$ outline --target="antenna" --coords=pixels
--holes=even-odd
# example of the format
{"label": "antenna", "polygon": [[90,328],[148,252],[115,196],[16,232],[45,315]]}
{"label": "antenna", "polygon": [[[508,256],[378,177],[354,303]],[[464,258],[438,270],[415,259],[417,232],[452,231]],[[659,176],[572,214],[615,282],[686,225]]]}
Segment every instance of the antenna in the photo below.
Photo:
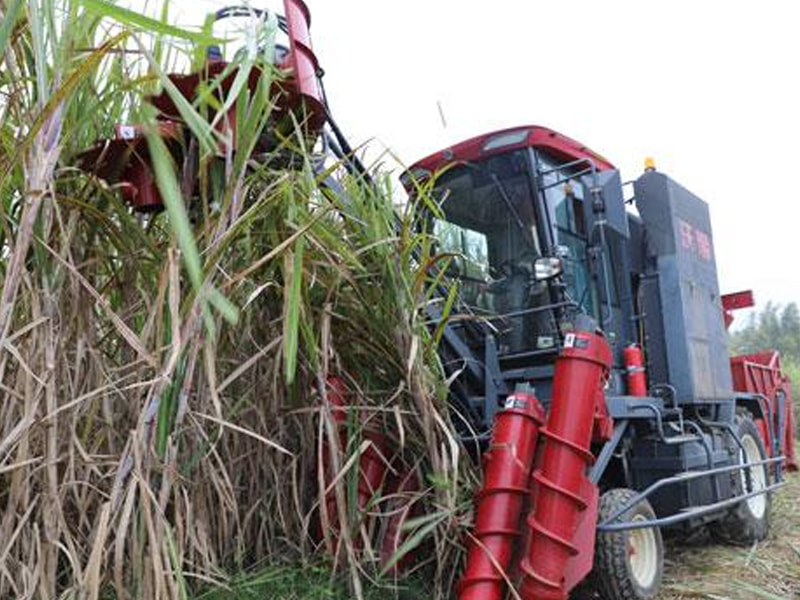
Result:
{"label": "antenna", "polygon": [[437,99],[436,103],[437,105],[438,110],[443,129],[447,130],[447,121],[444,112],[443,106],[441,101]]}

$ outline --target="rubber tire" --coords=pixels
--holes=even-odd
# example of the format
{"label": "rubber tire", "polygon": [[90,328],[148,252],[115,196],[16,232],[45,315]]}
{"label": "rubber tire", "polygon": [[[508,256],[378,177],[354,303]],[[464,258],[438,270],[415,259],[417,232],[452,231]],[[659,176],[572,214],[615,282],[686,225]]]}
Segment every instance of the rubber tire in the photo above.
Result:
{"label": "rubber tire", "polygon": [[[629,557],[629,537],[633,531],[609,532],[598,532],[596,540],[594,566],[590,579],[593,586],[603,600],[651,600],[658,595],[663,577],[664,559],[664,546],[660,528],[653,528],[657,554],[655,568],[656,572],[652,582],[647,588],[643,588],[634,578]],[[602,522],[611,516],[616,510],[636,496],[637,492],[624,488],[608,490],[600,497],[598,522]],[[631,520],[638,516],[648,520],[657,518],[648,500],[643,500],[622,516],[623,520]]]}
{"label": "rubber tire", "polygon": [[[737,545],[749,545],[766,538],[769,532],[771,507],[771,495],[766,493],[766,509],[763,516],[759,518],[753,514],[747,501],[743,501],[730,510],[723,518],[709,524],[709,530],[713,538],[720,542]],[[735,418],[734,425],[740,438],[750,436],[754,439],[763,460],[767,458],[766,452],[758,429],[751,414],[747,411],[740,411]],[[745,492],[740,471],[734,471],[732,478],[732,487],[737,494]],[[736,457],[740,456],[740,450],[738,445],[732,440],[732,454]],[[768,470],[764,465],[765,481],[769,483]]]}

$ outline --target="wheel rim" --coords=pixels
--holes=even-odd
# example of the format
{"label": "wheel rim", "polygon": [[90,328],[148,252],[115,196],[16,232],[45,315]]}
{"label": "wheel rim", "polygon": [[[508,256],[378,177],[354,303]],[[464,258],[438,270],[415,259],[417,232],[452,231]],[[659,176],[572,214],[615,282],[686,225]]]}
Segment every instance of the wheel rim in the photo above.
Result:
{"label": "wheel rim", "polygon": [[[760,462],[763,458],[759,446],[755,439],[750,435],[745,435],[742,439],[745,452],[745,458],[747,463]],[[750,498],[746,502],[749,510],[755,518],[760,519],[766,514],[767,502],[766,494],[761,493]],[[752,487],[749,491],[753,492],[759,491],[766,488],[766,474],[763,466],[749,468]],[[742,488],[748,491],[747,482],[747,474],[744,468],[741,472],[742,482]]]}
{"label": "wheel rim", "polygon": [[[654,584],[658,571],[659,553],[657,540],[653,528],[631,529],[628,534],[628,560],[632,577],[641,588],[648,589]],[[647,520],[643,515],[637,515],[631,520],[634,522]]]}

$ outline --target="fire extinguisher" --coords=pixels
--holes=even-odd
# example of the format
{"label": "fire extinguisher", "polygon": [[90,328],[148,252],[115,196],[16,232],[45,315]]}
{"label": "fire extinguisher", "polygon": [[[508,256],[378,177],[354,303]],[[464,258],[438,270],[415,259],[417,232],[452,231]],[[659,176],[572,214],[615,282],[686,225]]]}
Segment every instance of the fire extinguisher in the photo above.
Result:
{"label": "fire extinguisher", "polygon": [[643,352],[640,346],[632,344],[623,349],[623,358],[626,370],[627,391],[630,396],[635,396],[642,397],[647,395],[646,370],[644,364]]}

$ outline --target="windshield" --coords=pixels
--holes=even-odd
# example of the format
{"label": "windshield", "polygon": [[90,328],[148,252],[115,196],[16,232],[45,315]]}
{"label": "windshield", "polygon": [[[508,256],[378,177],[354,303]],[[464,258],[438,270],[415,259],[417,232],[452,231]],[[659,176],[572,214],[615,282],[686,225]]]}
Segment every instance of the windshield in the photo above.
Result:
{"label": "windshield", "polygon": [[534,198],[529,175],[529,155],[526,150],[517,150],[491,157],[483,161],[455,166],[437,180],[437,196],[443,209],[444,219],[435,220],[433,228],[441,251],[458,255],[450,270],[461,282],[461,299],[477,313],[502,316],[493,322],[501,329],[500,353],[512,353],[535,349],[551,348],[556,344],[551,317],[544,313],[515,314],[550,303],[547,284],[533,282],[533,261],[541,255],[535,219]]}
{"label": "windshield", "polygon": [[443,249],[463,253],[467,261],[466,276],[486,280],[514,267],[531,267],[531,262],[539,253],[538,237],[536,233],[532,198],[526,164],[527,157],[523,151],[516,151],[489,158],[482,162],[454,167],[442,175],[437,182],[437,196],[442,202],[446,221],[437,223],[437,234]]}

